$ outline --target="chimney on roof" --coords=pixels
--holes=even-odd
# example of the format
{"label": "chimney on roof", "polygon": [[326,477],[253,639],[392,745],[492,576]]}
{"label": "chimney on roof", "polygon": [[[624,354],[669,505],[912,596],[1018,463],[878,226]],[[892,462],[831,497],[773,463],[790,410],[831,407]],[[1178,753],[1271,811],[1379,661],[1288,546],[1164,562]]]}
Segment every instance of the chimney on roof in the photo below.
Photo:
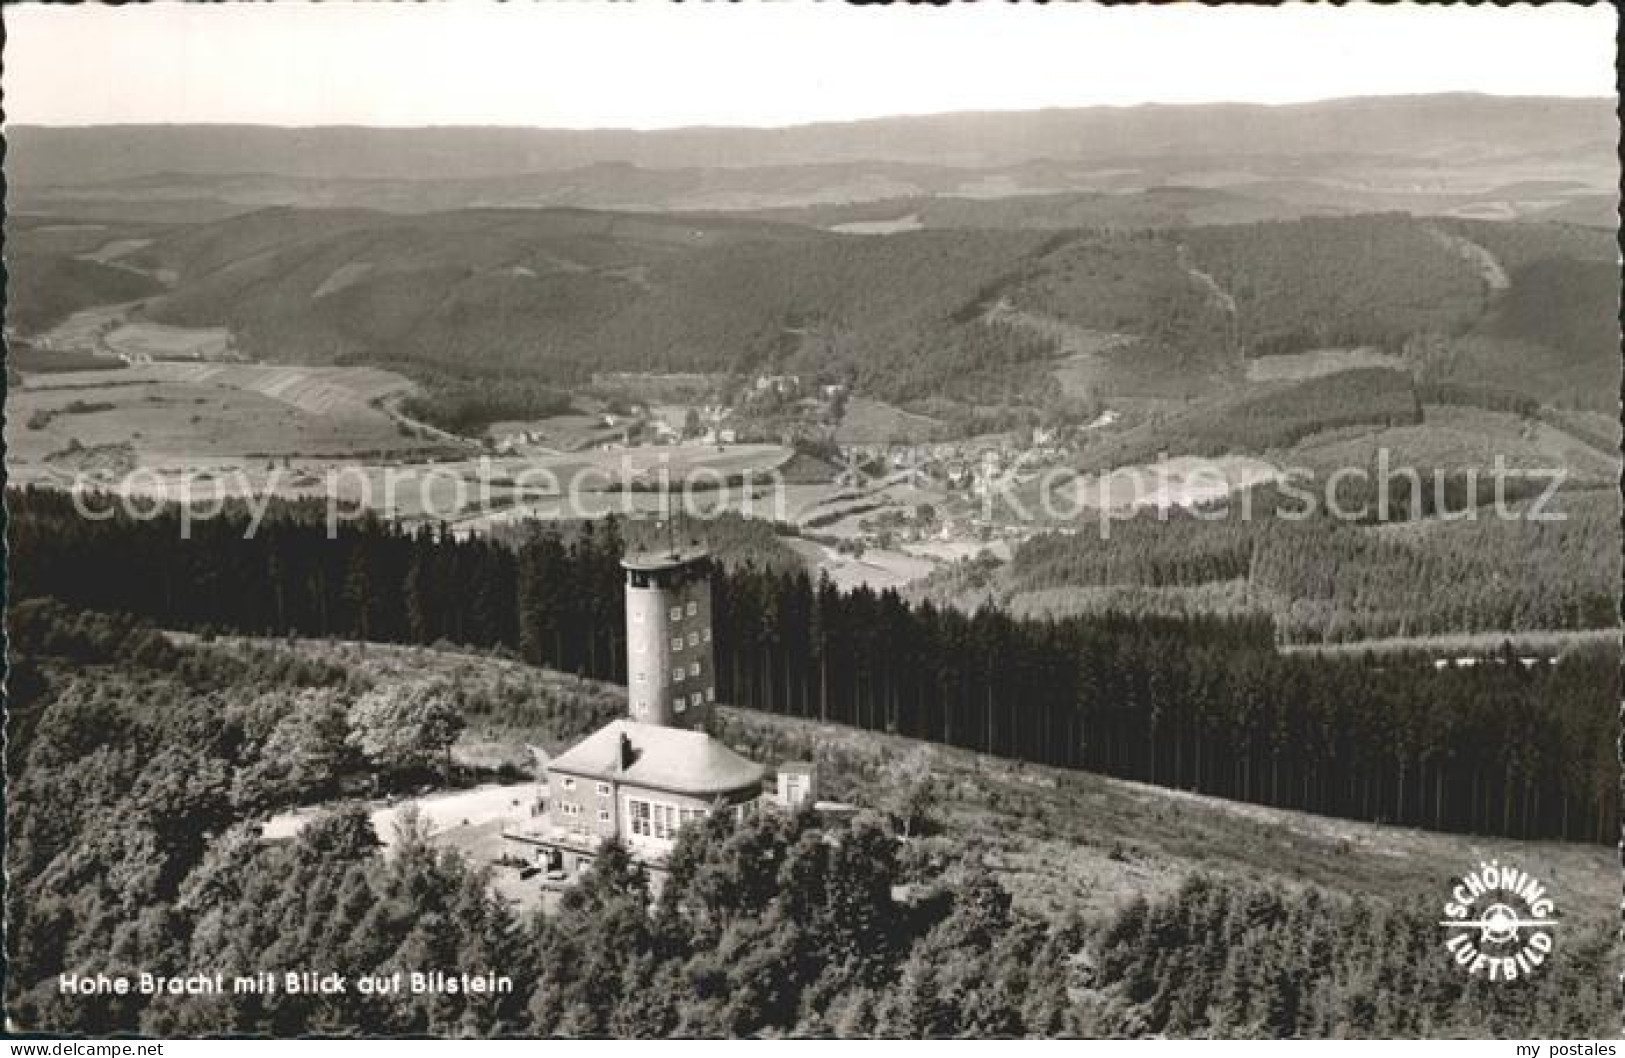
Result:
{"label": "chimney on roof", "polygon": [[624,771],[630,768],[637,758],[631,741],[627,733],[621,732],[619,739],[619,747],[618,762],[619,770]]}

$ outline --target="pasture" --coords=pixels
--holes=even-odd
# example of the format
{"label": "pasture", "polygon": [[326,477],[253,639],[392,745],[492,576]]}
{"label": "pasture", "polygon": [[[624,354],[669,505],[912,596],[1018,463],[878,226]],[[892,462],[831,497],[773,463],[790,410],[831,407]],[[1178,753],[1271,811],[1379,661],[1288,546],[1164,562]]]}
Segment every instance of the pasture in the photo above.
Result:
{"label": "pasture", "polygon": [[1318,349],[1299,353],[1251,357],[1246,362],[1246,377],[1249,382],[1298,381],[1361,368],[1386,368],[1398,370],[1407,370],[1408,362],[1402,357],[1370,347]]}
{"label": "pasture", "polygon": [[854,221],[832,225],[829,230],[837,233],[867,235],[885,235],[922,229],[924,227],[918,212],[899,217],[875,221]]}
{"label": "pasture", "polygon": [[515,443],[525,445],[532,445],[560,452],[571,452],[616,440],[636,421],[622,415],[615,417],[616,426],[606,426],[602,414],[574,413],[533,420],[506,420],[492,423],[486,430],[484,435],[498,441],[522,436],[527,439]]}
{"label": "pasture", "polygon": [[176,360],[217,360],[235,355],[230,331],[224,327],[190,328],[147,322],[128,322],[115,327],[102,337],[103,344],[114,353],[133,362]]}
{"label": "pasture", "polygon": [[1250,456],[1228,455],[1216,457],[1181,456],[1152,463],[1121,467],[1102,474],[1079,475],[1065,488],[1070,503],[1080,508],[1126,513],[1134,509],[1150,507],[1190,508],[1219,499],[1231,493],[1281,478],[1281,471],[1272,463]]}
{"label": "pasture", "polygon": [[841,444],[888,444],[893,442],[918,443],[929,441],[942,426],[940,420],[909,412],[890,404],[867,398],[853,396],[848,402],[845,413],[835,432],[835,440]]}
{"label": "pasture", "polygon": [[814,579],[825,573],[840,590],[847,591],[865,585],[877,592],[890,588],[898,588],[929,575],[938,563],[929,558],[896,549],[867,548],[859,557],[839,552],[833,548],[813,540],[791,537],[784,540],[803,559]]}

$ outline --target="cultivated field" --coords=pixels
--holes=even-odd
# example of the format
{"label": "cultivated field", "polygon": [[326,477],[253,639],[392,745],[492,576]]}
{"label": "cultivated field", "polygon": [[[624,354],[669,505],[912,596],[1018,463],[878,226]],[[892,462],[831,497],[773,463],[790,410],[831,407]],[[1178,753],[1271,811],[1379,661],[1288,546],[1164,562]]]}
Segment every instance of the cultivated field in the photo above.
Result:
{"label": "cultivated field", "polygon": [[115,370],[32,375],[7,395],[8,467],[17,480],[28,480],[43,471],[84,470],[82,452],[116,445],[128,450],[131,465],[178,472],[191,468],[261,470],[268,459],[287,460],[291,469],[309,472],[330,464],[384,453],[409,454],[439,447],[416,437],[373,402],[384,395],[407,391],[413,385],[401,376],[368,368],[287,368],[269,366],[161,363]]}

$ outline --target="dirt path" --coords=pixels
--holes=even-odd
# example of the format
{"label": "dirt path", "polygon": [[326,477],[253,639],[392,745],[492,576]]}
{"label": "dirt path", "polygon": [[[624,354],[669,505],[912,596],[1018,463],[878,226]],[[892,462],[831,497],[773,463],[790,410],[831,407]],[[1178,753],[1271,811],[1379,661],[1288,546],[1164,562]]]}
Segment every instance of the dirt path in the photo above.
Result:
{"label": "dirt path", "polygon": [[1435,227],[1430,226],[1426,229],[1431,236],[1456,253],[1476,269],[1491,294],[1498,294],[1508,289],[1510,285],[1509,276],[1497,258],[1486,248],[1464,237],[1448,233]]}
{"label": "dirt path", "polygon": [[467,447],[477,447],[478,442],[470,438],[450,432],[412,417],[401,411],[399,406],[405,394],[392,394],[372,401],[373,406],[402,426],[418,432],[420,436],[455,445]]}
{"label": "dirt path", "polygon": [[1198,268],[1191,258],[1188,248],[1182,244],[1177,249],[1177,261],[1189,278],[1197,284],[1207,295],[1209,303],[1224,312],[1228,320],[1226,339],[1229,351],[1236,362],[1236,366],[1244,372],[1246,367],[1245,358],[1240,347],[1239,332],[1239,311],[1234,297],[1210,274]]}

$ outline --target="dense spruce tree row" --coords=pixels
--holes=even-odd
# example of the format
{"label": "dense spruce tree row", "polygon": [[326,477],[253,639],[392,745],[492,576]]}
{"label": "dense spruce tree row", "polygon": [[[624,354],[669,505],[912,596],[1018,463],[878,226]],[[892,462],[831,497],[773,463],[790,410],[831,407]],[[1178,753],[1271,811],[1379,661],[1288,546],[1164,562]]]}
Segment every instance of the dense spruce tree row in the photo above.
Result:
{"label": "dense spruce tree row", "polygon": [[[647,877],[614,845],[553,913],[516,913],[487,887],[487,872],[424,834],[421,819],[379,834],[359,801],[332,806],[290,841],[260,840],[268,807],[328,799],[347,768],[328,720],[401,685],[371,665],[377,648],[170,640],[139,621],[35,600],[10,609],[8,701],[7,1015],[17,1030],[55,1033],[612,1036],[1506,1036],[1587,1037],[1610,1031],[1612,932],[1600,915],[1567,918],[1555,957],[1533,978],[1486,988],[1451,965],[1438,942],[1432,891],[1352,898],[1311,883],[1284,889],[1226,875],[1189,877],[1181,888],[1098,915],[1042,915],[1015,902],[980,852],[943,856],[934,841],[899,842],[883,815],[826,830],[815,816],[766,813],[738,824],[726,814],[684,831],[652,914]],[[64,995],[58,974],[281,974],[299,966],[360,976],[439,969],[507,974],[514,990],[493,995],[336,994]],[[444,698],[473,724],[502,718],[547,745],[576,736],[625,706],[622,694],[481,655],[446,653],[469,663]],[[840,744],[822,757],[835,777],[864,765]],[[1019,826],[1006,806],[992,817]]]}
{"label": "dense spruce tree row", "polygon": [[1546,482],[1507,482],[1503,500],[1516,511],[1538,510],[1542,519],[1494,515],[1495,489],[1481,478],[1470,492],[1465,477],[1441,474],[1413,488],[1402,482],[1384,499],[1368,489],[1340,489],[1336,500],[1345,511],[1367,511],[1365,521],[1349,522],[1325,516],[1303,517],[1308,502],[1287,501],[1271,486],[1195,515],[1177,508],[1110,522],[1106,530],[1042,534],[1023,542],[1007,565],[972,560],[943,569],[910,589],[916,597],[963,604],[983,593],[1009,603],[1020,595],[1044,593],[1061,613],[1071,591],[1081,613],[1089,595],[1110,586],[1182,591],[1229,584],[1243,591],[1249,606],[1272,613],[1279,641],[1297,644],[1337,643],[1379,638],[1483,632],[1535,632],[1613,628],[1618,623],[1619,503],[1616,491],[1574,489],[1546,499]]}
{"label": "dense spruce tree row", "polygon": [[[1508,651],[1470,667],[1438,669],[1421,655],[1318,657],[1279,654],[1267,617],[1177,619],[1115,615],[1036,622],[985,609],[973,615],[904,602],[895,592],[841,591],[801,574],[745,566],[713,574],[719,698],[744,707],[886,731],[1045,764],[1079,768],[1238,799],[1359,819],[1525,837],[1610,840],[1618,817],[1613,706],[1620,694],[1617,654],[1609,649],[1578,649],[1550,664],[1527,665]],[[249,535],[241,518],[195,523],[187,540],[176,517],[85,519],[62,493],[12,492],[14,598],[54,596],[76,607],[148,615],[168,625],[395,641],[514,645],[528,662],[603,678],[625,678],[619,527],[612,520],[564,539],[544,531],[518,547],[365,521],[340,524],[331,539],[321,523],[288,519],[267,522]]]}

